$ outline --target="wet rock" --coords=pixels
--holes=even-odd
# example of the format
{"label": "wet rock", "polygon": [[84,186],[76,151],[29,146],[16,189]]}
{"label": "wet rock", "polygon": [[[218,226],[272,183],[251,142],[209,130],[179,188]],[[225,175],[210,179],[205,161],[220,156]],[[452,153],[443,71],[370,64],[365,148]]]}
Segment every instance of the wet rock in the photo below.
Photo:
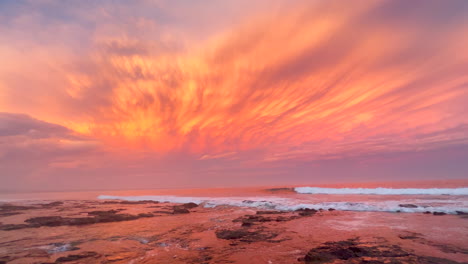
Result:
{"label": "wet rock", "polygon": [[58,226],[63,225],[63,224],[66,219],[60,216],[47,216],[45,217],[36,217],[25,220],[25,222],[30,224],[32,226]]}
{"label": "wet rock", "polygon": [[99,222],[98,218],[92,217],[88,217],[86,218],[69,218],[65,219],[62,225],[83,225],[94,224]]}
{"label": "wet rock", "polygon": [[439,216],[442,215],[446,215],[446,213],[442,212],[433,212],[433,215]]}
{"label": "wet rock", "polygon": [[406,208],[418,208],[418,206],[413,204],[399,204],[399,207]]}
{"label": "wet rock", "polygon": [[410,240],[414,239],[418,239],[421,238],[417,235],[399,235],[398,237],[401,239],[405,240],[410,239]]}
{"label": "wet rock", "polygon": [[0,256],[0,264],[5,264],[9,261],[12,260],[12,257],[11,257],[7,255],[8,256]]}
{"label": "wet rock", "polygon": [[431,214],[431,212],[429,211],[425,211],[424,214]]}
{"label": "wet rock", "polygon": [[233,222],[241,222],[242,224],[242,226],[250,226],[254,224],[254,223],[258,223],[269,222],[274,221],[274,219],[269,217],[265,217],[261,215],[244,215],[244,216],[234,219]]}
{"label": "wet rock", "polygon": [[237,218],[232,221],[235,222],[242,222],[241,226],[245,227],[249,227],[257,223],[274,222],[279,222],[290,221],[298,218],[300,217],[296,215],[286,216],[265,216],[261,214],[256,214],[258,215],[245,215]]}
{"label": "wet rock", "polygon": [[159,202],[157,201],[148,200],[144,200],[142,201],[105,201],[101,203],[106,204],[125,204],[129,205],[146,204],[159,204]]}
{"label": "wet rock", "polygon": [[157,210],[159,211],[154,211],[151,213],[160,214],[173,214],[173,212],[171,211],[165,211]]}
{"label": "wet rock", "polygon": [[4,231],[8,231],[20,229],[26,228],[30,227],[30,225],[24,224],[7,224],[3,225],[0,225],[0,230]]}
{"label": "wet rock", "polygon": [[24,257],[29,258],[47,258],[49,257],[49,253],[45,250],[36,248],[35,249],[31,249],[27,250],[27,254],[24,255]]}
{"label": "wet rock", "polygon": [[89,251],[87,252],[83,252],[79,254],[77,254],[69,255],[64,257],[60,257],[54,262],[57,263],[61,263],[75,261],[81,260],[87,258],[95,257],[99,257],[100,256],[97,252]]}
{"label": "wet rock", "polygon": [[154,217],[154,214],[150,213],[141,213],[137,215],[139,218],[145,218]]}
{"label": "wet rock", "polygon": [[187,214],[191,212],[188,209],[180,207],[175,206],[172,213],[175,214]]}
{"label": "wet rock", "polygon": [[56,202],[51,202],[46,204],[42,204],[40,205],[44,208],[50,208],[60,206],[64,204],[63,202],[59,201],[54,201]]}
{"label": "wet rock", "polygon": [[116,201],[106,201],[102,202],[102,204],[119,204],[122,202]]}
{"label": "wet rock", "polygon": [[291,188],[284,187],[280,188],[274,188],[266,189],[266,191],[273,192],[294,192],[294,188]]}
{"label": "wet rock", "polygon": [[331,208],[329,208],[328,211],[335,211],[337,209]]}
{"label": "wet rock", "polygon": [[107,211],[92,211],[87,213],[88,215],[93,216],[103,216],[111,214],[115,214],[119,212],[116,210],[109,210]]}
{"label": "wet rock", "polygon": [[36,207],[30,206],[20,206],[8,204],[4,204],[0,205],[0,211],[4,212],[7,211],[17,211],[22,210],[37,209]]}
{"label": "wet rock", "polygon": [[308,263],[331,263],[337,260],[346,260],[364,257],[371,257],[375,258],[380,257],[391,257],[391,258],[408,256],[409,254],[397,246],[388,247],[384,246],[379,247],[375,246],[363,246],[354,239],[350,239],[350,240],[334,242],[327,242],[320,246],[310,250],[305,257],[299,260]]}
{"label": "wet rock", "polygon": [[305,208],[300,209],[296,210],[300,216],[310,216],[315,214],[316,212],[317,214],[317,210],[313,209]]}
{"label": "wet rock", "polygon": [[85,225],[99,223],[117,222],[135,220],[141,218],[154,217],[154,214],[150,213],[141,213],[137,215],[125,214],[118,214],[116,210],[111,210],[107,211],[92,211],[87,214],[95,217],[66,218],[59,216],[33,217],[24,221],[29,224],[9,225],[0,225],[0,230],[8,231],[17,229],[37,227],[46,226],[52,227],[57,226],[62,226]]}
{"label": "wet rock", "polygon": [[257,215],[270,214],[284,214],[289,212],[283,211],[276,211],[270,210],[268,211],[257,211],[256,213]]}
{"label": "wet rock", "polygon": [[418,256],[417,259],[417,263],[428,264],[463,264],[458,262],[446,259],[436,257],[426,256]]}
{"label": "wet rock", "polygon": [[186,203],[181,205],[180,207],[182,207],[186,209],[190,209],[198,207],[198,204],[191,202],[190,203]]}
{"label": "wet rock", "polygon": [[108,214],[106,215],[100,215],[95,217],[96,221],[101,223],[110,222],[115,222],[124,221],[135,220],[139,218],[140,217],[136,215],[126,214]]}
{"label": "wet rock", "polygon": [[468,212],[458,211],[456,211],[457,215],[468,215]]}
{"label": "wet rock", "polygon": [[20,206],[8,204],[1,204],[0,207],[0,217],[12,216],[13,215],[22,214],[22,212],[21,211],[33,209],[37,209],[36,207],[28,206]]}
{"label": "wet rock", "polygon": [[225,229],[216,231],[216,237],[220,239],[231,240],[237,240],[241,242],[247,242],[249,243],[262,241],[271,242],[273,242],[269,240],[278,236],[278,234],[260,229],[252,231],[249,231],[245,229],[230,230]]}
{"label": "wet rock", "polygon": [[120,204],[156,204],[160,203],[157,201],[147,200],[143,200],[141,201],[121,201]]}
{"label": "wet rock", "polygon": [[332,263],[346,261],[342,263],[369,263],[373,264],[384,263],[415,263],[434,264],[438,263],[453,264],[460,264],[457,262],[446,259],[424,256],[418,256],[412,253],[405,251],[399,245],[374,244],[376,243],[368,244],[361,242],[356,239],[352,239],[348,240],[335,242],[327,242],[318,247],[312,249],[302,258],[297,260],[310,264],[315,263]]}
{"label": "wet rock", "polygon": [[4,212],[0,211],[0,217],[3,217],[15,215],[22,214],[22,212],[14,211],[7,212],[9,211]]}

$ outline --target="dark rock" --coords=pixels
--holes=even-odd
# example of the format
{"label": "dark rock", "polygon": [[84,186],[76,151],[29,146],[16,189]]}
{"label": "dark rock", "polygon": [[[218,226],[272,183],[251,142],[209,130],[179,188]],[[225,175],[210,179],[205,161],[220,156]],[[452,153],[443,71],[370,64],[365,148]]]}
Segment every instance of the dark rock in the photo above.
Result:
{"label": "dark rock", "polygon": [[271,242],[270,239],[275,238],[278,234],[266,231],[261,229],[254,231],[249,231],[245,229],[232,230],[228,230],[224,229],[226,230],[220,230],[216,231],[216,234],[217,238],[221,239],[230,240],[238,240],[238,241],[251,243],[252,242],[264,241]]}
{"label": "dark rock", "polygon": [[0,230],[4,231],[8,231],[20,229],[26,228],[30,227],[30,225],[24,224],[8,224],[4,225],[0,225]]}
{"label": "dark rock", "polygon": [[434,257],[428,256],[418,256],[417,259],[417,263],[426,264],[463,264],[458,262],[446,259]]}
{"label": "dark rock", "polygon": [[4,212],[0,211],[0,217],[3,217],[15,215],[22,214],[22,212],[14,211],[6,211]]}
{"label": "dark rock", "polygon": [[154,217],[154,214],[150,213],[141,213],[137,215],[139,218],[145,218]]}
{"label": "dark rock", "polygon": [[442,212],[433,212],[433,215],[439,216],[442,215],[446,215],[446,213]]}
{"label": "dark rock", "polygon": [[25,220],[26,223],[28,223],[32,226],[59,226],[64,224],[65,218],[64,218],[60,216],[47,216],[45,217],[36,217]]}
{"label": "dark rock", "polygon": [[468,212],[458,211],[456,211],[457,215],[468,215]]}
{"label": "dark rock", "polygon": [[287,216],[268,216],[268,217],[261,214],[256,214],[258,215],[245,215],[237,218],[232,221],[235,222],[242,222],[241,226],[248,227],[253,225],[257,223],[274,222],[281,222],[293,220],[298,218],[300,217],[295,215]]}
{"label": "dark rock", "polygon": [[294,192],[294,188],[288,188],[285,187],[281,188],[274,188],[266,189],[266,191],[273,192]]}
{"label": "dark rock", "polygon": [[175,214],[186,214],[191,212],[188,209],[175,206],[172,213]]}
{"label": "dark rock", "polygon": [[147,200],[143,200],[141,201],[121,201],[120,204],[156,204],[160,203],[157,201]]}
{"label": "dark rock", "polygon": [[181,207],[188,209],[192,209],[193,208],[198,207],[198,204],[191,202],[190,203],[186,203],[181,205]]}
{"label": "dark rock", "polygon": [[54,201],[56,202],[52,202],[45,204],[41,204],[41,206],[45,208],[49,208],[63,205],[64,203],[60,201]]}
{"label": "dark rock", "polygon": [[316,263],[333,263],[337,262],[342,263],[357,263],[376,264],[389,263],[393,264],[402,263],[442,264],[461,264],[451,260],[440,258],[425,256],[418,256],[404,250],[399,245],[389,245],[372,243],[371,245],[360,242],[356,239],[352,239],[348,240],[335,242],[327,242],[318,247],[311,249],[303,258],[297,259],[309,264]]}
{"label": "dark rock", "polygon": [[82,218],[69,218],[65,219],[62,225],[86,225],[98,223],[100,222],[97,217],[86,217]]}
{"label": "dark rock", "polygon": [[413,204],[399,204],[399,207],[406,208],[417,208],[419,207]]}
{"label": "dark rock", "polygon": [[157,201],[147,200],[144,200],[140,201],[104,201],[103,204],[127,204],[131,205],[142,204],[156,204],[160,203]]}
{"label": "dark rock", "polygon": [[221,230],[216,232],[216,234],[217,238],[229,240],[234,239],[239,239],[246,236],[252,233],[246,230],[241,229],[239,230]]}
{"label": "dark rock", "polygon": [[270,214],[284,214],[289,212],[283,211],[257,211],[256,213],[257,215]]}
{"label": "dark rock", "polygon": [[119,212],[116,210],[109,210],[107,211],[94,211],[88,212],[88,215],[95,216],[103,216],[113,214],[115,214]]}
{"label": "dark rock", "polygon": [[355,259],[363,257],[380,258],[388,258],[405,257],[411,255],[397,246],[387,246],[383,245],[379,246],[366,246],[360,243],[355,239],[350,239],[350,240],[334,242],[327,242],[322,245],[311,250],[307,253],[305,257],[299,260],[308,263],[331,263],[337,260],[344,260]]}
{"label": "dark rock", "polygon": [[74,261],[81,260],[87,258],[93,257],[97,257],[101,256],[99,254],[95,252],[90,251],[88,252],[83,252],[79,254],[77,254],[69,255],[64,257],[60,257],[54,262],[57,263],[61,263]]}
{"label": "dark rock", "polygon": [[12,216],[13,215],[21,214],[23,212],[18,212],[21,211],[32,209],[37,209],[36,207],[28,206],[20,206],[8,204],[1,204],[0,207],[0,217]]}
{"label": "dark rock", "polygon": [[91,217],[66,218],[59,216],[33,217],[24,221],[29,224],[11,225],[0,225],[0,230],[8,231],[17,229],[37,227],[46,226],[52,227],[57,226],[62,226],[85,225],[99,223],[103,223],[125,221],[135,220],[141,218],[154,217],[154,214],[150,213],[141,213],[137,215],[125,214],[118,214],[116,210],[111,210],[107,211],[93,211],[88,213]]}
{"label": "dark rock", "polygon": [[399,235],[398,237],[401,239],[405,239],[403,240],[410,239],[417,239],[420,237],[416,235]]}
{"label": "dark rock", "polygon": [[331,208],[329,208],[328,211],[335,211],[337,209]]}
{"label": "dark rock", "polygon": [[292,216],[279,216],[274,219],[277,222],[282,222],[289,221],[299,218],[299,216],[294,216],[294,215]]}
{"label": "dark rock", "polygon": [[118,201],[105,201],[101,203],[105,204],[120,204],[120,202]]}
{"label": "dark rock", "polygon": [[137,215],[125,214],[107,214],[109,215],[104,215],[96,216],[95,219],[98,220],[96,221],[101,223],[108,222],[115,222],[124,221],[135,220],[139,218]]}
{"label": "dark rock", "polygon": [[157,210],[159,211],[153,211],[153,213],[160,214],[173,214],[173,212],[171,211],[163,211]]}
{"label": "dark rock", "polygon": [[22,210],[37,209],[36,207],[28,206],[20,206],[8,204],[4,204],[0,205],[0,211],[15,211]]}
{"label": "dark rock", "polygon": [[425,211],[424,214],[431,214],[431,212],[429,211]]}
{"label": "dark rock", "polygon": [[305,208],[300,209],[296,210],[300,216],[310,216],[315,214],[316,212],[317,214],[317,210],[313,209]]}
{"label": "dark rock", "polygon": [[5,256],[1,256],[0,259],[0,264],[6,263],[11,260],[12,260],[12,257],[11,257],[7,255]]}

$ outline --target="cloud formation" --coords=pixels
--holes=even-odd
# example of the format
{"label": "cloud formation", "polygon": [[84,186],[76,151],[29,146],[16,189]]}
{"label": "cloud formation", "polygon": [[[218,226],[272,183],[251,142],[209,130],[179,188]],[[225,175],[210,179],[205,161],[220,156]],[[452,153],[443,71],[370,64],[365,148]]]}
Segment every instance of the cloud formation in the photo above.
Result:
{"label": "cloud formation", "polygon": [[[43,135],[62,129],[61,138],[69,130],[102,143],[108,153],[138,153],[160,158],[172,155],[182,155],[198,161],[223,160],[226,164],[238,161],[245,168],[271,167],[274,162],[306,162],[415,151],[429,151],[468,144],[468,81],[467,22],[468,5],[466,1],[363,1],[345,7],[341,1],[276,1],[271,4],[260,1],[244,15],[245,3],[215,2],[218,10],[209,10],[200,22],[195,22],[196,13],[189,15],[191,5],[183,7],[180,2],[140,1],[131,5],[124,2],[83,3],[72,7],[60,2],[23,2],[2,4],[8,12],[0,12],[0,30],[7,33],[0,37],[0,55],[12,63],[0,66],[0,111],[25,113],[61,126],[41,126]],[[29,132],[18,117],[0,129],[0,135]],[[223,11],[234,9],[223,18]],[[211,25],[220,20],[219,26]]]}

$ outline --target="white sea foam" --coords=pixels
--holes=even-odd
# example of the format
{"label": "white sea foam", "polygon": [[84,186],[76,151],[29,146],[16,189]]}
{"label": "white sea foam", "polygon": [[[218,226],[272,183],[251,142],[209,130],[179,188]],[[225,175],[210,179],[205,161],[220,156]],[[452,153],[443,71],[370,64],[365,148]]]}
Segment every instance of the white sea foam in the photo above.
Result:
{"label": "white sea foam", "polygon": [[359,194],[382,195],[468,195],[468,188],[430,188],[426,189],[408,188],[401,189],[383,188],[382,187],[376,188],[331,188],[309,187],[297,187],[293,189],[298,193],[305,194]]}
{"label": "white sea foam", "polygon": [[[305,200],[300,200],[291,198],[273,197],[196,197],[170,196],[117,196],[101,195],[97,198],[106,200],[113,199],[131,201],[140,201],[149,200],[161,202],[180,203],[184,203],[193,202],[207,208],[213,208],[219,206],[251,207],[255,208],[288,211],[292,211],[305,208],[314,209],[327,209],[332,208],[336,210],[351,211],[398,212],[396,211],[412,213],[419,212],[442,212],[450,214],[455,214],[458,212],[468,212],[468,201],[464,199],[460,200],[441,200],[437,199],[431,200],[426,199],[388,200],[349,202],[344,201],[336,202],[316,202]],[[412,208],[401,207],[400,204],[413,204],[418,207]]]}

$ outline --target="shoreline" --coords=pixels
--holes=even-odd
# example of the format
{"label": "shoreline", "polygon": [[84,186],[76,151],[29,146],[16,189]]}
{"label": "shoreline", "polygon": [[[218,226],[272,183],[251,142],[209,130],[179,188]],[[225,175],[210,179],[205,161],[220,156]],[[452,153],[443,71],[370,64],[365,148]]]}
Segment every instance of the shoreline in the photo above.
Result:
{"label": "shoreline", "polygon": [[[0,217],[1,227],[7,225],[29,225],[16,229],[0,231],[0,263],[156,263],[225,263],[331,263],[336,260],[342,263],[383,263],[390,259],[404,263],[463,263],[468,257],[468,250],[464,238],[468,233],[468,218],[463,215],[441,215],[409,214],[378,212],[356,212],[333,210],[318,210],[306,209],[290,212],[244,207],[221,206],[213,208],[207,208],[193,204],[162,203],[151,201],[82,200],[78,201],[57,201],[21,207],[10,207],[9,212],[17,213]],[[2,208],[1,212],[9,211]]]}

